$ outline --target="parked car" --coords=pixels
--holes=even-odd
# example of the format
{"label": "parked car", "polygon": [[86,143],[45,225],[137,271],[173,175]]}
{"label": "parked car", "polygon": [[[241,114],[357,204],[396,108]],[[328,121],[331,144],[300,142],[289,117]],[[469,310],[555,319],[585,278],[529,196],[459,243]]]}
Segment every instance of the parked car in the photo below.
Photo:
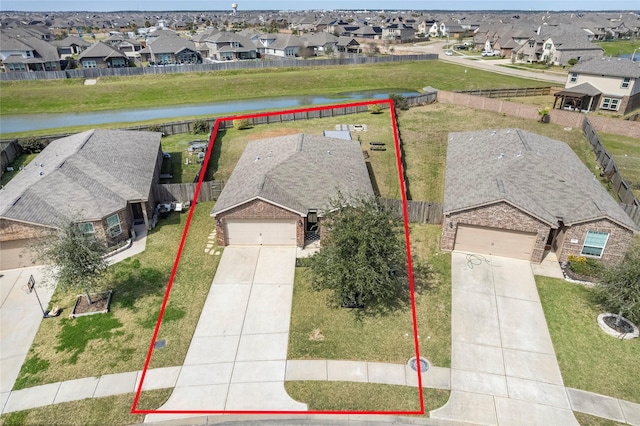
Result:
{"label": "parked car", "polygon": [[492,51],[482,51],[481,55],[484,57],[491,57],[495,56],[495,53]]}
{"label": "parked car", "polygon": [[445,55],[450,56],[454,55],[453,54],[453,51],[451,50],[446,50],[445,53]]}

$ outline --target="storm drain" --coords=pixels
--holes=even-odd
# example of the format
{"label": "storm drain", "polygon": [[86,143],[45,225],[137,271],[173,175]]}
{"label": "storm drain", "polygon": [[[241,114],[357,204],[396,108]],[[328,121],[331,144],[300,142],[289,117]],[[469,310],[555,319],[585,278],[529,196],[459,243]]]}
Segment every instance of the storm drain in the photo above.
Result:
{"label": "storm drain", "polygon": [[163,340],[157,340],[154,344],[154,349],[161,349],[165,347],[166,345],[166,340],[162,339]]}
{"label": "storm drain", "polygon": [[425,372],[429,369],[430,365],[428,360],[422,357],[420,357],[419,362],[416,357],[412,357],[409,361],[408,364],[413,371],[418,371],[418,365],[419,367],[421,372]]}

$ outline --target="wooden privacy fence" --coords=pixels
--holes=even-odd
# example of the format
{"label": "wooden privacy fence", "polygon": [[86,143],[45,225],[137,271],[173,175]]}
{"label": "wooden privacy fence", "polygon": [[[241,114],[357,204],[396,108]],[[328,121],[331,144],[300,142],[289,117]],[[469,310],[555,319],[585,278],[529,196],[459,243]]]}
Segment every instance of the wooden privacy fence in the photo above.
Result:
{"label": "wooden privacy fence", "polygon": [[513,88],[493,89],[483,89],[463,91],[458,91],[455,93],[460,93],[477,96],[481,96],[491,98],[517,97],[536,96],[549,95],[551,92],[551,86],[546,87]]}
{"label": "wooden privacy fence", "polygon": [[640,226],[640,206],[636,205],[620,204],[623,209],[638,226]]}
{"label": "wooden privacy fence", "polygon": [[[419,223],[442,224],[443,220],[443,212],[442,205],[438,203],[427,201],[423,201],[407,200],[407,209],[408,219],[410,223]],[[399,215],[403,216],[403,207],[402,200],[384,198],[380,198],[382,204],[398,213]]]}
{"label": "wooden privacy fence", "polygon": [[588,117],[584,117],[582,125],[582,129],[586,137],[590,143],[597,157],[598,161],[601,166],[603,175],[607,178],[613,190],[623,204],[640,206],[640,200],[638,200],[633,192],[631,183],[625,181],[611,154],[604,147],[596,131]]}
{"label": "wooden privacy fence", "polygon": [[289,68],[298,67],[314,67],[348,65],[357,65],[383,63],[391,63],[432,60],[438,60],[438,54],[424,54],[422,55],[399,55],[377,56],[370,57],[366,56],[354,56],[325,59],[286,59],[243,61],[227,61],[209,64],[198,64],[173,66],[106,68],[96,68],[56,71],[14,72],[0,74],[0,80],[39,80],[62,79],[94,79],[102,77],[119,77],[149,75],[201,72],[210,72],[245,69],[264,69],[285,67]]}
{"label": "wooden privacy fence", "polygon": [[[189,201],[193,201],[198,183],[192,183],[157,184],[152,187],[153,196],[157,203],[184,202]],[[202,183],[197,202],[204,202],[216,200],[219,196],[224,186],[224,181],[208,181]]]}

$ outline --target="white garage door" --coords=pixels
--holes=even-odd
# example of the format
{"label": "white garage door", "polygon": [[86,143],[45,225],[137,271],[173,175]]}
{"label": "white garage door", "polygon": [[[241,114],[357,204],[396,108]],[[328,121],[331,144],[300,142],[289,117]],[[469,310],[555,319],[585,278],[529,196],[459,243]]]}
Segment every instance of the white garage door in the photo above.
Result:
{"label": "white garage door", "polygon": [[461,251],[515,258],[525,260],[530,260],[536,240],[536,234],[494,228],[465,225],[458,225],[455,242],[454,249]]}
{"label": "white garage door", "polygon": [[226,225],[226,236],[228,245],[265,245],[296,246],[296,220],[227,220]]}
{"label": "white garage door", "polygon": [[27,239],[17,240],[0,242],[0,270],[14,269],[22,267],[33,266],[32,259],[32,254],[28,248],[30,244],[31,240]]}

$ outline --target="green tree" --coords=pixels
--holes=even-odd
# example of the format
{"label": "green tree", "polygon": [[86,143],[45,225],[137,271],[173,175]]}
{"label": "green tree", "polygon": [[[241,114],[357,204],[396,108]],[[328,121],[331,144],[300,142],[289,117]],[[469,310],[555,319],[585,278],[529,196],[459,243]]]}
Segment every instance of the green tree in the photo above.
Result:
{"label": "green tree", "polygon": [[361,312],[376,313],[385,313],[404,306],[410,294],[410,290],[403,220],[386,207],[376,198],[363,198],[349,204],[341,193],[331,201],[331,208],[323,218],[323,242],[320,251],[311,258],[312,284],[315,290],[331,289],[331,301],[338,306],[365,308]]}
{"label": "green tree", "polygon": [[93,234],[88,234],[83,232],[80,224],[75,221],[68,221],[61,225],[57,233],[52,234],[41,241],[36,248],[36,258],[48,265],[52,276],[63,290],[73,290],[84,291],[88,304],[92,303],[90,294],[98,289],[107,271],[108,263],[104,256],[107,251],[107,247],[95,238]]}
{"label": "green tree", "polygon": [[406,98],[400,94],[391,93],[390,95],[389,93],[389,100],[390,98],[393,102],[394,106],[397,110],[408,110],[409,108],[408,102]]}
{"label": "green tree", "polygon": [[600,281],[596,287],[596,295],[604,307],[619,316],[624,316],[637,324],[640,322],[640,243],[637,239],[630,247],[621,263],[615,266],[605,268]]}

